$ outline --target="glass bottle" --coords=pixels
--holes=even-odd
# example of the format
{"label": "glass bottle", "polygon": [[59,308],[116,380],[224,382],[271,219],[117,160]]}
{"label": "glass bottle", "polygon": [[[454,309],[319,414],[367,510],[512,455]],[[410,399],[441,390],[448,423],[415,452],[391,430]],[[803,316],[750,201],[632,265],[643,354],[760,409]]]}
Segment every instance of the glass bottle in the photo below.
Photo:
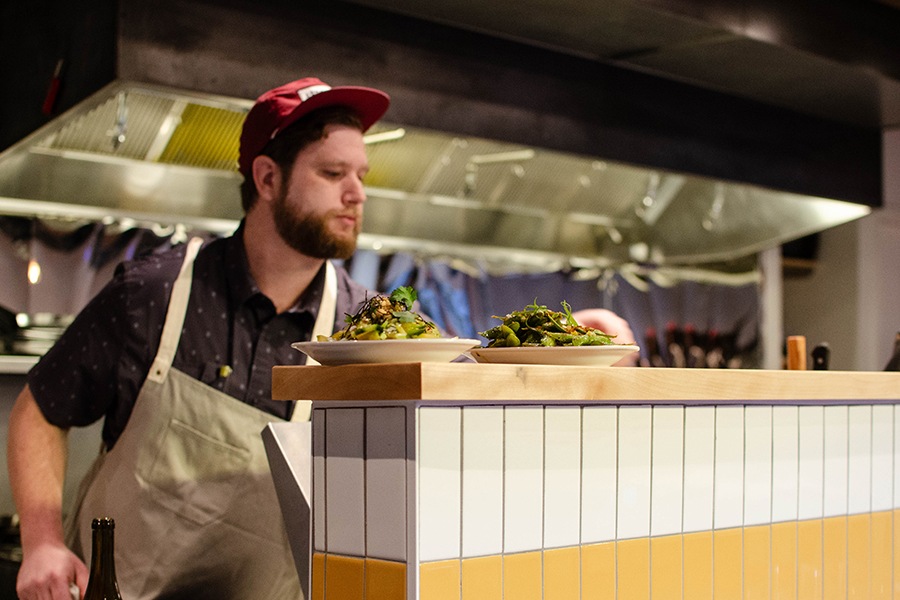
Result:
{"label": "glass bottle", "polygon": [[641,359],[639,364],[642,366],[657,367],[664,367],[665,365],[661,355],[657,336],[656,329],[652,327],[648,327],[645,331],[644,344],[644,358]]}
{"label": "glass bottle", "polygon": [[114,551],[114,532],[115,524],[112,518],[106,517],[92,520],[92,554],[90,574],[86,592],[83,600],[122,600],[118,587],[115,570]]}
{"label": "glass bottle", "polygon": [[895,339],[893,353],[886,366],[884,370],[887,371],[900,371],[900,332],[897,332]]}

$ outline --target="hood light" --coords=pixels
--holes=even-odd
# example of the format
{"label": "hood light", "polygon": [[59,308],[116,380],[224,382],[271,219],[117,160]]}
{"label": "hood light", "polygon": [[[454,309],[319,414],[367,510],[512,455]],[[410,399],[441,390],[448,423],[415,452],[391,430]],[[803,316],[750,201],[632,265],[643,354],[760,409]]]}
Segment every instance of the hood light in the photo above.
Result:
{"label": "hood light", "polygon": [[398,128],[396,129],[370,134],[365,135],[363,139],[365,144],[374,144],[389,141],[394,141],[403,138],[407,131],[403,128]]}
{"label": "hood light", "polygon": [[720,182],[715,184],[715,193],[713,202],[701,224],[704,230],[708,231],[712,231],[719,222],[721,217],[725,199],[725,190],[723,184]]}
{"label": "hood light", "polygon": [[469,158],[469,164],[476,165],[481,165],[512,162],[516,162],[533,159],[535,156],[535,151],[531,149],[518,150],[505,152],[500,152],[488,154],[474,155]]}
{"label": "hood light", "polygon": [[30,284],[35,285],[41,280],[41,269],[40,265],[37,260],[33,259],[28,260],[27,273],[28,280]]}

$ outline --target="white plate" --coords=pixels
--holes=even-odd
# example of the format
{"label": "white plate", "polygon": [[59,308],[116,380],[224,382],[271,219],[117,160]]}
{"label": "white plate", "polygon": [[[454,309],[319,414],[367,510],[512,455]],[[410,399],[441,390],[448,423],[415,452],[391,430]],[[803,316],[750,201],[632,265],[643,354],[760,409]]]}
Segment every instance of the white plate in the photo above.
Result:
{"label": "white plate", "polygon": [[362,340],[327,341],[323,342],[313,341],[292,343],[292,347],[306,354],[323,365],[332,366],[349,364],[372,363],[425,362],[450,362],[466,351],[481,344],[481,340],[460,338],[422,338],[416,339]]}
{"label": "white plate", "polygon": [[502,347],[472,349],[467,353],[480,363],[544,364],[555,365],[570,365],[603,367],[610,366],[626,356],[639,351],[639,347],[635,345],[596,345],[594,346],[558,346],[552,347],[536,346]]}

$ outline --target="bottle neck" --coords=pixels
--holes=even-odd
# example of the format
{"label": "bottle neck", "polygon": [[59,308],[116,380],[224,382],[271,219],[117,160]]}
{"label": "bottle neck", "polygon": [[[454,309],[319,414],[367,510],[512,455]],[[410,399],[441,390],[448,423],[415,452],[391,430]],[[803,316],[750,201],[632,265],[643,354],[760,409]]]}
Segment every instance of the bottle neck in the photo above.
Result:
{"label": "bottle neck", "polygon": [[884,370],[887,371],[900,371],[900,331],[896,335],[894,344],[893,353],[886,366]]}
{"label": "bottle neck", "polygon": [[101,526],[93,529],[91,567],[88,586],[85,596],[85,600],[111,600],[120,599],[115,571],[114,548],[114,528],[106,526]]}
{"label": "bottle neck", "polygon": [[115,562],[114,564],[114,538],[112,529],[101,528],[93,531],[92,564],[92,572],[101,572],[105,574],[112,574],[114,579]]}

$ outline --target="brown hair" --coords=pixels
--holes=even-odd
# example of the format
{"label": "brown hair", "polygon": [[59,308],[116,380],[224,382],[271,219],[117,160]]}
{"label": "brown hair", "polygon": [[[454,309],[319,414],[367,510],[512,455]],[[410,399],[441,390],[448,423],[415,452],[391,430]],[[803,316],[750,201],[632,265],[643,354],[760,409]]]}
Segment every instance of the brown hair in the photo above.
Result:
{"label": "brown hair", "polygon": [[[303,117],[270,140],[259,154],[270,157],[279,167],[283,173],[289,173],[299,152],[311,144],[323,138],[326,126],[334,124],[351,126],[363,131],[363,125],[357,113],[348,107],[342,106],[330,106],[318,109]],[[251,174],[244,178],[241,188],[242,205],[245,212],[249,211],[259,195]]]}

